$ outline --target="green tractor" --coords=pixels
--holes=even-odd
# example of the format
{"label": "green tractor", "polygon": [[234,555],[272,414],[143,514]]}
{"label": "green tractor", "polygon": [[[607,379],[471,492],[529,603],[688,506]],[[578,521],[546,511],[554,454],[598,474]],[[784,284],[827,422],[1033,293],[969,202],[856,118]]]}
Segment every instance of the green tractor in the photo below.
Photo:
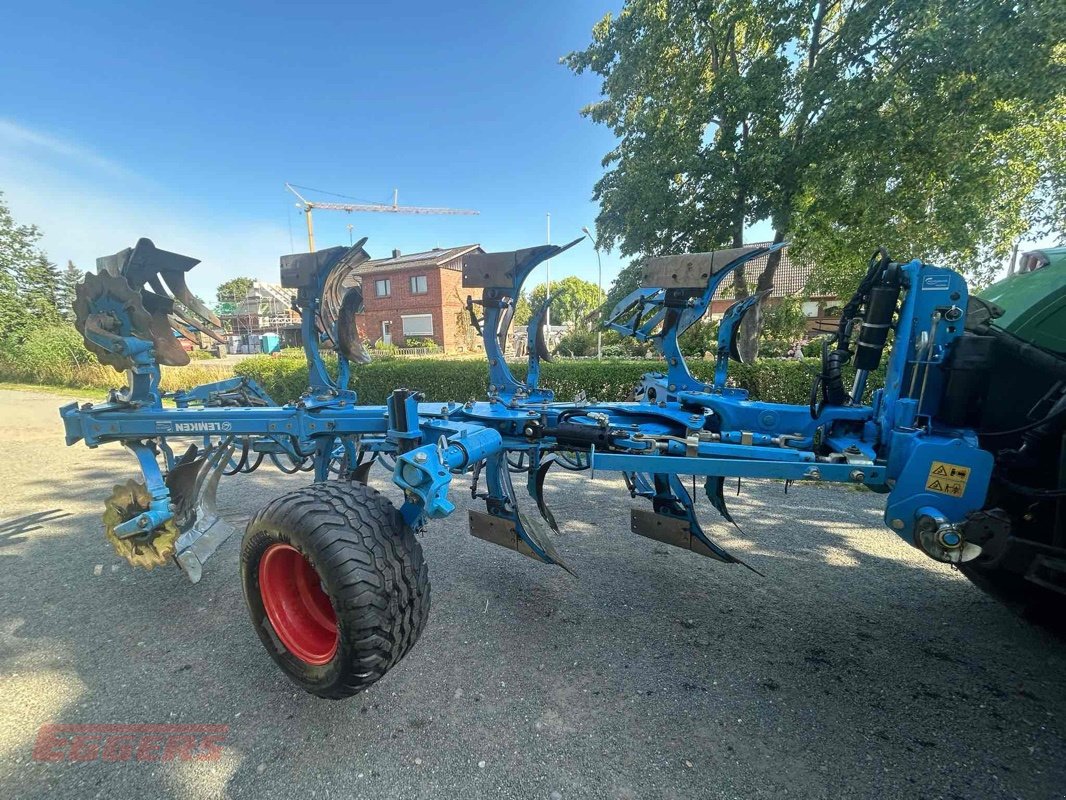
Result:
{"label": "green tractor", "polygon": [[983,516],[988,536],[981,556],[959,567],[980,588],[1046,623],[1058,626],[1066,622],[1066,484],[1066,247],[1033,251],[1022,255],[1020,270],[986,289],[968,310],[967,332],[953,358],[958,379],[956,392],[960,410],[980,433],[981,446],[994,453],[996,466]]}

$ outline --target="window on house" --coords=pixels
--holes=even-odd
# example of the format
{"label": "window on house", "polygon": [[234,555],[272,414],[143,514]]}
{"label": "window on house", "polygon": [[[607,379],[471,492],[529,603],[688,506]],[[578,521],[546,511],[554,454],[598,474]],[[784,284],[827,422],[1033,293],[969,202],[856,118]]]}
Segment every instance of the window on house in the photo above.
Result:
{"label": "window on house", "polygon": [[816,301],[804,301],[802,304],[802,310],[804,315],[809,318],[819,317],[819,303]]}
{"label": "window on house", "polygon": [[430,314],[421,314],[417,315],[404,315],[401,317],[402,321],[403,333],[405,337],[412,336],[420,337],[434,335],[433,326],[433,316]]}
{"label": "window on house", "polygon": [[391,280],[387,279],[380,279],[375,282],[376,288],[376,297],[389,297],[391,294]]}
{"label": "window on house", "polygon": [[427,276],[423,275],[410,277],[410,292],[413,294],[423,294],[428,292]]}

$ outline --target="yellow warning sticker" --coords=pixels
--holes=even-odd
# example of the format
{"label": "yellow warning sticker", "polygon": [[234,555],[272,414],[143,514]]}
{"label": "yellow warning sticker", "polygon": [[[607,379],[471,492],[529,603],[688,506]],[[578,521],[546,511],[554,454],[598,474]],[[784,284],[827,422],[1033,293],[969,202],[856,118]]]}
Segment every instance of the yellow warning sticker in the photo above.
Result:
{"label": "yellow warning sticker", "polygon": [[944,494],[958,498],[964,494],[970,473],[970,468],[963,466],[937,461],[933,461],[930,468],[925,486],[927,490]]}

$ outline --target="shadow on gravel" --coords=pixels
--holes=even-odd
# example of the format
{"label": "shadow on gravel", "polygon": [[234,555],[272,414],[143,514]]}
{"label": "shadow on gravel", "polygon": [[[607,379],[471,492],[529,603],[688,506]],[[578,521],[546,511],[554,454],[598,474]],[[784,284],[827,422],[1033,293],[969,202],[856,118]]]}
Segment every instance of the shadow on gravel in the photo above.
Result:
{"label": "shadow on gravel", "polygon": [[39,530],[43,527],[43,523],[50,523],[62,518],[70,516],[69,512],[65,512],[60,509],[54,509],[47,511],[39,512],[0,522],[0,547],[6,546],[13,543],[30,532]]}
{"label": "shadow on gravel", "polygon": [[[881,525],[881,497],[865,492],[752,482],[726,498],[742,532],[720,521],[706,501],[697,507],[706,529],[716,540],[766,574],[765,578],[629,533],[629,509],[646,503],[629,499],[620,479],[552,473],[546,497],[565,533],[554,540],[579,579],[470,537],[466,531],[467,483],[454,484],[455,514],[421,537],[433,580],[433,612],[424,638],[404,662],[364,695],[334,704],[298,692],[266,657],[248,621],[238,579],[239,534],[225,544],[193,587],[176,568],[134,572],[103,543],[98,518],[104,497],[127,473],[93,467],[67,476],[69,483],[27,481],[28,495],[50,509],[61,495],[64,510],[32,511],[0,526],[0,633],[7,733],[0,740],[0,793],[14,798],[288,796],[334,787],[349,796],[684,797],[718,796],[1045,797],[1066,784],[1066,648],[985,597],[948,568],[927,560]],[[38,727],[46,722],[224,724],[231,730],[217,762],[38,763],[30,757]],[[265,467],[254,475],[224,480],[220,504],[230,521],[243,521],[270,497],[306,483],[306,476],[281,477]],[[378,469],[371,483],[398,501],[400,497]]]}

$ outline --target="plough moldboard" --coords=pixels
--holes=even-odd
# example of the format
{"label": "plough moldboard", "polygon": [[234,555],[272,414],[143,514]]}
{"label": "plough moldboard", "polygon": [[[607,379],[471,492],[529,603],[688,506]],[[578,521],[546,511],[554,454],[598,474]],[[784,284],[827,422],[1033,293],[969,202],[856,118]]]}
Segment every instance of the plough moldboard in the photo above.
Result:
{"label": "plough moldboard", "polygon": [[[550,468],[621,472],[632,496],[649,501],[632,512],[631,531],[728,564],[745,564],[713,540],[701,525],[686,483],[699,481],[712,506],[731,523],[722,488],[727,477],[862,484],[886,495],[885,524],[936,560],[959,563],[974,558],[995,536],[995,526],[971,524],[984,506],[993,460],[957,409],[943,413],[955,379],[949,356],[971,317],[988,307],[968,301],[966,281],[950,269],[875,254],[826,354],[808,406],[759,402],[727,383],[729,360],[738,357],[738,326],[758,298],[738,300],[720,321],[715,379],[707,384],[690,374],[677,337],[704,316],[717,289],[736,269],[783,244],[648,259],[642,286],[614,309],[607,326],[655,345],[665,360],[662,371],[645,374],[628,403],[563,400],[539,384],[540,361],[550,358],[541,330],[551,297],[531,317],[528,378],[520,382],[507,367],[504,345],[522,284],[535,267],[575,244],[466,255],[462,270],[469,312],[483,339],[491,381],[483,402],[426,402],[415,387],[396,387],[385,406],[362,406],[349,384],[352,369],[368,360],[354,326],[363,302],[359,287],[343,289],[342,279],[368,257],[363,244],[281,257],[281,282],[296,291],[311,385],[300,401],[280,407],[250,379],[237,378],[167,395],[159,391],[159,365],[185,363],[172,332],[219,324],[186,288],[183,274],[197,262],[140,241],[134,248],[103,259],[78,291],[77,324],[91,350],[128,377],[103,403],[61,408],[68,444],[120,442],[137,456],[144,481],[119,485],[107,503],[106,534],[121,556],[148,568],[174,561],[196,583],[209,556],[233,529],[216,513],[215,494],[221,477],[272,463],[285,471],[308,470],[315,483],[270,501],[248,524],[242,549],[242,577],[252,620],[268,651],[291,678],[308,691],[326,697],[347,697],[378,679],[414,645],[428,615],[429,581],[415,533],[455,510],[448,491],[456,478],[467,479],[485,509],[469,512],[470,533],[543,563],[570,569],[553,540],[561,525],[545,504],[543,489]],[[388,470],[406,499],[398,509],[365,483],[374,463]],[[884,385],[863,405],[866,376],[881,364],[890,331],[895,331]],[[853,358],[857,375],[848,388],[840,368]],[[338,354],[335,375],[322,360],[323,346]],[[517,477],[532,498],[529,514],[514,485]]]}

